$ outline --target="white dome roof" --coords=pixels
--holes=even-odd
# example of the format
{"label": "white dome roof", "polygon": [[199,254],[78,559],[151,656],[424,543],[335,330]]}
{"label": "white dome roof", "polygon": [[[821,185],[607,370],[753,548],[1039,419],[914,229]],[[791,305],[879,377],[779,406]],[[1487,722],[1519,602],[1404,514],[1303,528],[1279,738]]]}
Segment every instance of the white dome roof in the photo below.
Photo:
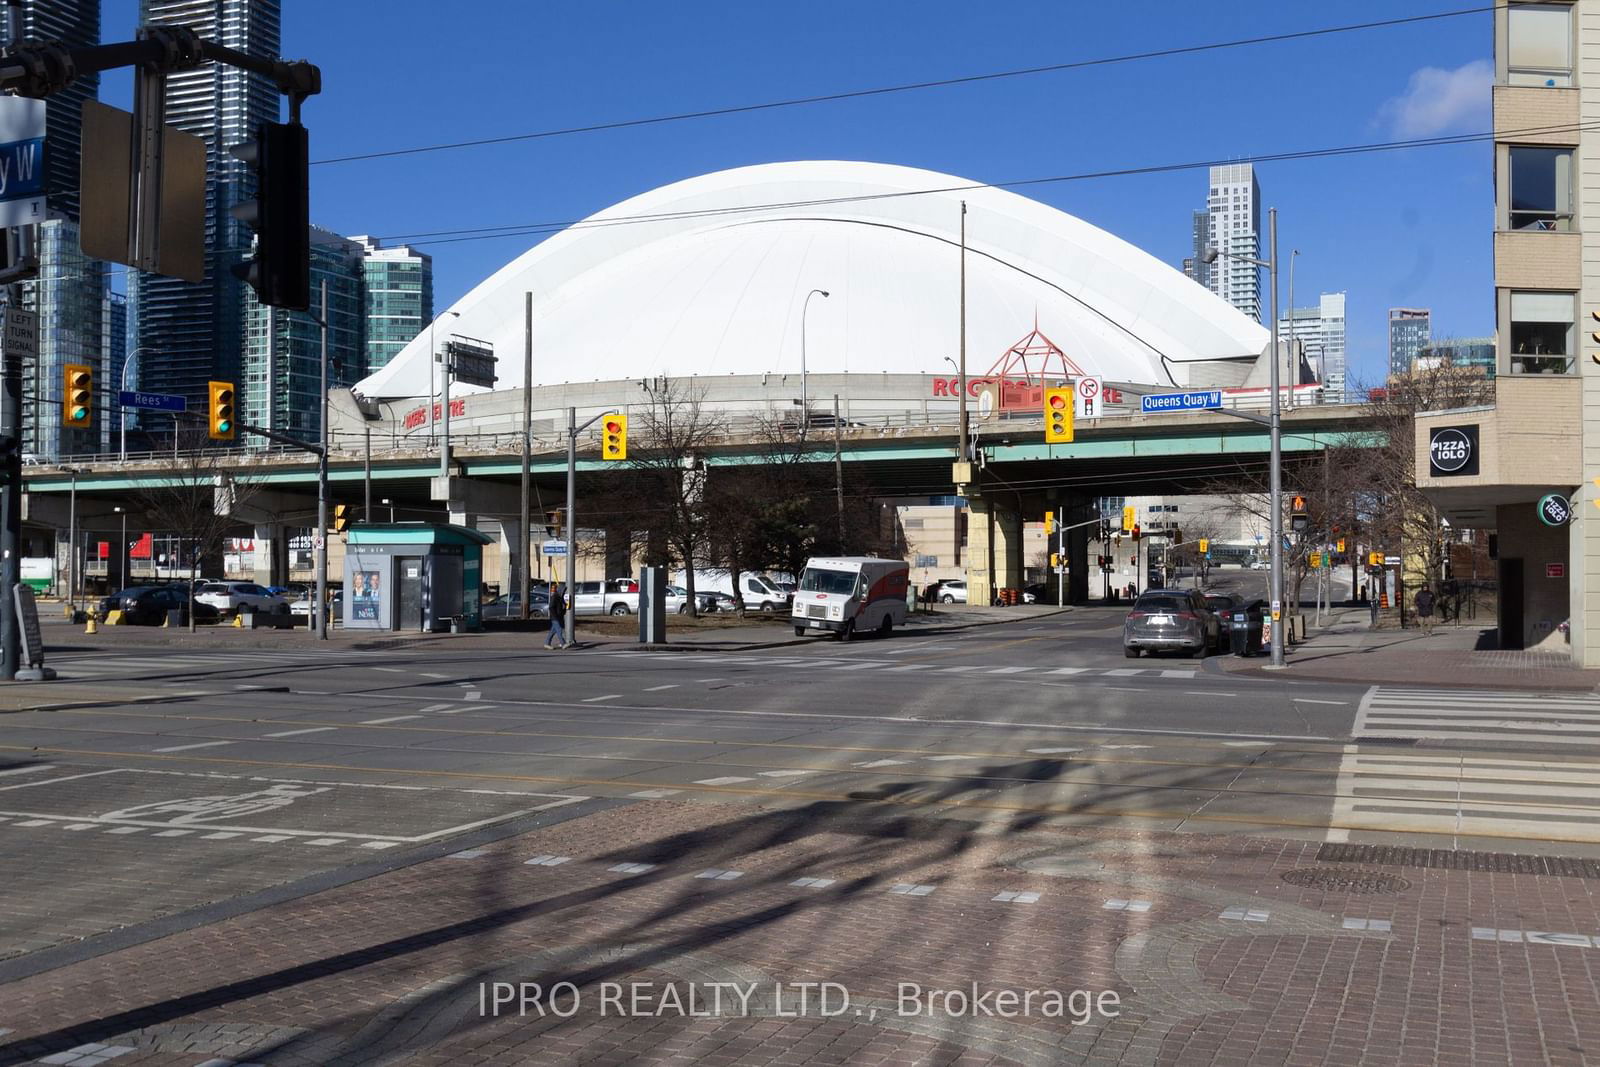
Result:
{"label": "white dome roof", "polygon": [[[534,293],[534,385],[676,376],[800,372],[802,308],[812,288],[830,292],[812,299],[804,337],[806,369],[815,373],[950,373],[944,357],[959,353],[959,202],[967,201],[968,373],[981,375],[1036,326],[1079,368],[1117,382],[1171,383],[1165,363],[1257,356],[1268,347],[1268,331],[1177,271],[1103,230],[1036,201],[939,173],[885,164],[815,161],[750,166],[692,178],[626,200],[538,244],[472,290],[435,322],[438,347],[452,334],[491,341],[499,358],[497,389],[522,386],[525,291]],[[420,396],[429,394],[429,335],[426,331],[356,389],[369,398]]]}

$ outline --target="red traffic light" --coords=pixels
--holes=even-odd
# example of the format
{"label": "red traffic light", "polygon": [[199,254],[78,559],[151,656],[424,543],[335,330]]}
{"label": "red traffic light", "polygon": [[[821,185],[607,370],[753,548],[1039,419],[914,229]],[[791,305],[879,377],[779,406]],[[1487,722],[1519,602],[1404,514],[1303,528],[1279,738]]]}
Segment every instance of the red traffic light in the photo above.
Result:
{"label": "red traffic light", "polygon": [[605,429],[607,433],[615,434],[621,432],[621,425],[615,420],[608,420],[605,424]]}
{"label": "red traffic light", "polygon": [[1066,404],[1065,398],[1058,393],[1051,395],[1049,402],[1051,407],[1059,410],[1064,408]]}

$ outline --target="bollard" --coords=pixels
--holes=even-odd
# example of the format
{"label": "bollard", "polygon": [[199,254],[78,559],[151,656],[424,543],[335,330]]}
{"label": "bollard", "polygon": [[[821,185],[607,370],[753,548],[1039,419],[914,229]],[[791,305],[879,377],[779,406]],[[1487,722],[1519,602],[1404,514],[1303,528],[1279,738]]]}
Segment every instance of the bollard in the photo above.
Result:
{"label": "bollard", "polygon": [[107,625],[118,625],[122,624],[123,618],[123,611],[120,609],[113,609],[108,614],[106,621]]}

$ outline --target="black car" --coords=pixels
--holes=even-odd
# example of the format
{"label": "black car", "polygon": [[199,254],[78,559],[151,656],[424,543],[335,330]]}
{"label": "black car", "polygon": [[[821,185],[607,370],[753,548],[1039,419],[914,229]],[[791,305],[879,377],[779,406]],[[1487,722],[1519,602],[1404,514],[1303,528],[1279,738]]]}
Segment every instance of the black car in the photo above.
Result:
{"label": "black car", "polygon": [[[107,617],[112,610],[122,610],[124,623],[135,625],[159,625],[166,620],[169,611],[175,609],[183,611],[182,622],[187,625],[191,612],[196,623],[216,623],[220,618],[220,612],[213,606],[187,598],[187,585],[174,584],[128,588],[101,599],[100,614]],[[188,610],[184,610],[186,599],[189,605]]]}

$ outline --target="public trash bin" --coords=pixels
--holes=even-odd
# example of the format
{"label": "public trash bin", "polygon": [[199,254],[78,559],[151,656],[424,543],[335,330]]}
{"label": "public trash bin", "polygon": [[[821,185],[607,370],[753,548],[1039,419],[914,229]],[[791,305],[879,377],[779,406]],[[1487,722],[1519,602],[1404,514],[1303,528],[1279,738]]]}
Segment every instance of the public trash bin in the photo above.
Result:
{"label": "public trash bin", "polygon": [[1250,655],[1250,628],[1248,614],[1242,610],[1230,614],[1230,632],[1231,650],[1234,655],[1243,657]]}

